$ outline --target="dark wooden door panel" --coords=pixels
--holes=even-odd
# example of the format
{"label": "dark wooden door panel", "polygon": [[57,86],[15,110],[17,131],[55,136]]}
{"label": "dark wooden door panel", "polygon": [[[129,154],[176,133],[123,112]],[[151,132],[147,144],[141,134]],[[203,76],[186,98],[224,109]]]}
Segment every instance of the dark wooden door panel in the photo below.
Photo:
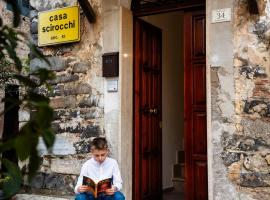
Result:
{"label": "dark wooden door panel", "polygon": [[186,160],[185,162],[186,166],[185,177],[185,200],[208,200],[207,181],[207,141],[206,118],[206,86],[205,39],[205,13],[201,11],[197,11],[195,12],[186,12],[184,21],[185,33],[185,70],[184,68],[185,75],[184,79],[185,107],[185,156]]}
{"label": "dark wooden door panel", "polygon": [[207,189],[207,166],[206,162],[203,162],[197,161],[195,162],[194,163],[194,181],[195,185],[194,190],[195,188],[194,192],[195,196],[194,200],[203,200],[208,198]]}
{"label": "dark wooden door panel", "polygon": [[206,76],[205,67],[205,63],[201,64],[197,64],[197,63],[193,65],[193,78],[192,76],[193,82],[193,105],[197,106],[200,105],[205,105],[206,103]]}
{"label": "dark wooden door panel", "polygon": [[207,139],[206,128],[206,113],[204,112],[194,112],[193,115],[193,139],[194,137],[193,144],[193,153],[195,154],[199,154],[206,155],[207,153],[207,142],[206,137]]}
{"label": "dark wooden door panel", "polygon": [[193,59],[196,59],[196,57],[205,57],[206,53],[205,40],[205,32],[201,30],[205,30],[205,16],[197,15],[199,16],[194,16],[192,21],[193,31]]}
{"label": "dark wooden door panel", "polygon": [[161,155],[162,157],[161,140],[161,130],[158,123],[161,121],[161,30],[141,20],[135,20],[135,44],[134,83],[135,89],[134,100],[135,104],[134,111],[135,115],[134,117],[135,121],[134,134],[135,142],[134,146],[135,166],[135,179],[134,181],[135,189],[134,200],[144,200],[161,199],[162,187],[162,172],[161,168],[162,164]]}

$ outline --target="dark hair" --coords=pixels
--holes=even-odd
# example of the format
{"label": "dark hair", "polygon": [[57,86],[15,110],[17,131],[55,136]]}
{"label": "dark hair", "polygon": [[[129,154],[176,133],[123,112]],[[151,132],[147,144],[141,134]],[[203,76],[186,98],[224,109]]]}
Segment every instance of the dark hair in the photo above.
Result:
{"label": "dark hair", "polygon": [[101,137],[97,137],[95,138],[94,138],[91,144],[91,149],[101,150],[109,148],[108,147],[108,143],[106,139],[107,138]]}

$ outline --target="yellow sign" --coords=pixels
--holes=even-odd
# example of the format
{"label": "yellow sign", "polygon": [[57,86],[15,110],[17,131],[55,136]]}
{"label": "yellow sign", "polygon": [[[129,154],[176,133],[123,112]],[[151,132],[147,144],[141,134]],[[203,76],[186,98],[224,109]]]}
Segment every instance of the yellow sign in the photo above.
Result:
{"label": "yellow sign", "polygon": [[80,34],[79,7],[77,6],[73,6],[71,7],[67,7],[59,9],[51,10],[49,11],[39,12],[38,23],[38,46],[44,46],[56,44],[63,43],[75,42],[80,40]]}

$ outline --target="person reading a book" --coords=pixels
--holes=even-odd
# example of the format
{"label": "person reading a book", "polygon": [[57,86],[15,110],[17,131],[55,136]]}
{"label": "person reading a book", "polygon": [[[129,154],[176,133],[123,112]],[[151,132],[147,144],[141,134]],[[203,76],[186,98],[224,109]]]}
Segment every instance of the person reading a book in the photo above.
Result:
{"label": "person reading a book", "polygon": [[102,137],[98,137],[93,140],[91,144],[91,148],[92,158],[85,162],[81,168],[81,172],[76,185],[75,188],[76,197],[75,200],[125,200],[124,195],[120,191],[122,188],[122,180],[120,172],[117,161],[107,156],[109,152],[107,140]]}

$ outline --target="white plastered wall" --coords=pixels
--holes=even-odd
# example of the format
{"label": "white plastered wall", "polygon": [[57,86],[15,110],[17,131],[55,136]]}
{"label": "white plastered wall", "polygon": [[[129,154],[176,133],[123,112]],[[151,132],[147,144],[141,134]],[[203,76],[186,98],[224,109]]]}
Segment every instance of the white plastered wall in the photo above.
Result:
{"label": "white plastered wall", "polygon": [[126,7],[121,7],[120,10],[120,55],[120,74],[119,78],[120,100],[119,132],[120,144],[119,155],[121,162],[121,169],[122,175],[124,179],[124,186],[123,190],[126,195],[126,199],[132,199],[132,182],[133,178],[132,175],[133,167],[132,169],[133,157],[133,17],[131,11],[125,8]]}
{"label": "white plastered wall", "polygon": [[[226,175],[226,169],[220,157],[220,147],[221,129],[228,129],[227,124],[225,123],[221,124],[215,119],[214,115],[216,115],[215,111],[211,104],[211,98],[216,98],[216,94],[211,94],[211,84],[214,80],[215,76],[212,75],[220,68],[224,69],[223,74],[227,76],[224,80],[228,80],[229,84],[221,83],[222,90],[228,91],[227,94],[234,93],[233,84],[233,30],[232,21],[219,23],[211,23],[212,11],[216,9],[231,8],[233,11],[234,0],[206,0],[206,53],[207,51],[206,60],[206,70],[207,82],[206,86],[207,92],[207,135],[208,167],[208,200],[221,199],[229,200],[234,199],[242,199],[234,187],[230,184]],[[233,96],[232,94],[227,96]]]}
{"label": "white plastered wall", "polygon": [[[105,131],[107,137],[111,145],[112,153],[112,157],[116,158],[119,164],[123,181],[123,192],[125,195],[126,199],[132,199],[132,168],[133,150],[132,152],[133,136],[133,117],[132,113],[133,107],[133,31],[133,16],[131,11],[129,10],[131,1],[127,0],[103,0],[103,9],[104,13],[103,26],[104,24],[103,41],[104,53],[113,52],[119,52],[119,77],[111,78],[104,78],[104,97]],[[118,92],[107,92],[107,82],[112,79],[118,80]]]}

